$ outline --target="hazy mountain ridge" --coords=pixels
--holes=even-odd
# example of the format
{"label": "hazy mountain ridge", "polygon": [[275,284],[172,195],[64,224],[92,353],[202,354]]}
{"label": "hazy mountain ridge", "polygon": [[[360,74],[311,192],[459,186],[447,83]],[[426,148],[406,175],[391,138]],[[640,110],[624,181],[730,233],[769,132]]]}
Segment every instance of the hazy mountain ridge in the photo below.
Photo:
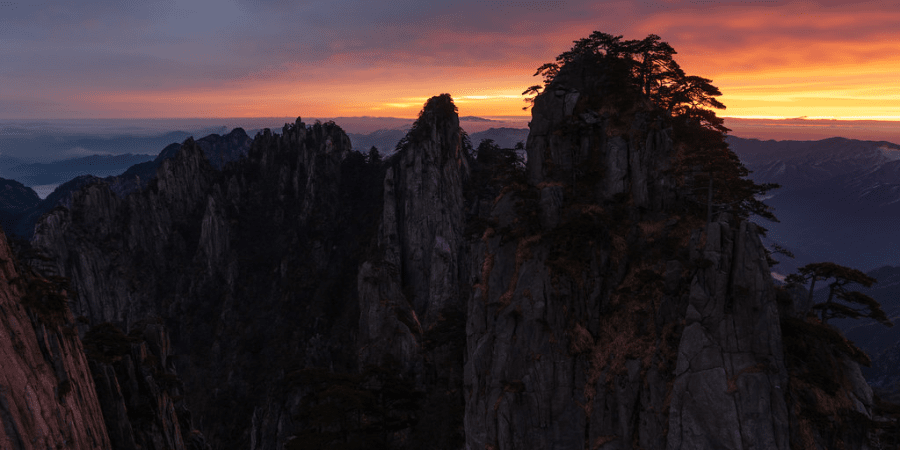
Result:
{"label": "hazy mountain ridge", "polygon": [[62,184],[80,175],[91,175],[99,177],[104,177],[119,174],[136,164],[153,160],[155,156],[147,154],[133,154],[128,153],[117,155],[95,155],[59,160],[46,163],[35,163],[21,164],[4,169],[0,173],[0,177],[16,180],[28,186]]}
{"label": "hazy mountain ridge", "polygon": [[763,141],[730,137],[728,141],[734,151],[752,172],[751,177],[758,182],[773,182],[781,184],[781,188],[770,192],[766,203],[772,206],[781,223],[763,223],[769,230],[768,238],[795,252],[799,259],[791,261],[781,258],[785,265],[793,267],[807,263],[827,260],[865,270],[900,263],[900,234],[896,233],[896,224],[900,222],[900,162],[896,158],[895,149],[900,149],[900,145],[881,141],[864,141],[840,138],[834,138],[817,141]]}
{"label": "hazy mountain ridge", "polygon": [[[16,181],[6,181],[6,192],[10,206],[17,201],[20,207],[4,207],[0,213],[0,222],[8,234],[29,239],[34,231],[34,227],[40,217],[59,205],[70,207],[72,195],[86,185],[101,182],[106,183],[114,193],[123,198],[130,193],[145,188],[151,180],[156,177],[157,170],[164,161],[174,158],[181,149],[182,144],[173,143],[165,147],[155,158],[149,155],[133,155],[95,156],[46,164],[32,164],[24,167],[49,171],[38,176],[51,177],[59,177],[66,173],[75,173],[79,175],[67,179],[43,200],[33,201],[37,196],[32,189],[23,186],[16,190],[12,186],[22,184]],[[251,139],[242,128],[236,128],[225,135],[211,134],[197,140],[196,144],[215,168],[221,168],[229,162],[245,157],[250,147]],[[103,164],[104,170],[90,170],[91,174],[82,174],[84,166],[91,167],[94,162]],[[73,166],[77,169],[72,172],[64,172]],[[96,175],[110,172],[117,174],[100,176]],[[121,166],[131,162],[126,169]]]}
{"label": "hazy mountain ridge", "polygon": [[[772,270],[786,274],[807,263],[829,261],[864,269],[883,266],[866,272],[878,281],[872,288],[853,287],[877,300],[895,325],[892,329],[870,319],[848,320],[834,320],[833,324],[872,358],[872,367],[862,369],[867,380],[884,395],[900,399],[900,374],[896,371],[900,360],[900,266],[900,234],[897,227],[900,220],[900,163],[897,159],[900,145],[882,141],[866,141],[838,138],[815,141],[766,141],[729,137],[730,145],[752,172],[751,177],[758,182],[777,182],[783,187],[772,192],[766,203],[774,206],[781,223],[764,223],[770,230],[768,239],[796,252],[796,260],[774,255],[783,262]],[[825,289],[816,294],[817,301],[825,301]]]}
{"label": "hazy mountain ridge", "polygon": [[[180,142],[195,133],[184,131],[175,131],[148,136],[134,135],[118,135],[104,136],[98,135],[72,134],[63,132],[42,134],[36,130],[28,130],[27,134],[0,134],[0,151],[3,155],[22,160],[29,163],[63,159],[95,155],[110,156],[129,153],[134,154],[152,154],[172,142]],[[204,134],[209,134],[215,130],[205,130]]]}
{"label": "hazy mountain ridge", "polygon": [[[362,152],[366,152],[373,146],[379,149],[380,153],[385,156],[392,155],[396,150],[396,145],[406,134],[409,130],[409,126],[396,129],[382,129],[368,134],[348,133],[353,145],[353,149]],[[476,148],[483,139],[490,139],[502,148],[513,148],[518,143],[524,143],[528,135],[528,129],[505,127],[493,127],[488,129],[469,134],[470,143]],[[494,122],[487,119],[482,120],[486,122]]]}
{"label": "hazy mountain ridge", "polygon": [[408,132],[409,126],[396,129],[385,129],[379,130],[366,134],[348,133],[354,150],[361,152],[366,152],[373,146],[379,149],[380,154],[387,156],[394,153],[397,144]]}

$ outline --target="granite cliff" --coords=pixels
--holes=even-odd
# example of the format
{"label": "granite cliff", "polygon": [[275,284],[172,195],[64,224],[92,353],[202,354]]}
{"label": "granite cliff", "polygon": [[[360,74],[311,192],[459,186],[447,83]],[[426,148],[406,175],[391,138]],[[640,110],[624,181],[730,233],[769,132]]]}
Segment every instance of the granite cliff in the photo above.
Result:
{"label": "granite cliff", "polygon": [[[718,213],[711,222],[675,167],[686,143],[677,140],[666,112],[645,100],[624,101],[610,80],[591,78],[575,64],[565,67],[535,100],[524,166],[513,150],[488,149],[473,155],[449,94],[431,98],[395,155],[385,161],[352,151],[346,134],[335,124],[286,124],[279,134],[266,129],[255,137],[246,153],[218,152],[213,160],[198,141],[188,140],[161,161],[147,186],[118,194],[106,180],[90,182],[39,221],[26,260],[47,279],[70,280],[70,341],[81,335],[88,360],[70,372],[93,378],[90,412],[104,416],[96,431],[118,448],[300,449],[304,448],[593,449],[874,449],[873,396],[858,371],[865,359],[835,331],[808,318],[791,293],[773,287],[759,228],[734,213]],[[24,361],[24,368],[48,364]]]}
{"label": "granite cliff", "polygon": [[[103,180],[84,187],[72,199],[70,207],[58,207],[43,218],[31,243],[47,257],[31,262],[46,272],[69,276],[77,294],[72,307],[88,337],[99,327],[117,326],[126,335],[145,335],[150,320],[163,375],[173,384],[185,385],[182,396],[201,430],[216,448],[276,448],[276,442],[283,443],[298,402],[290,393],[292,371],[306,367],[337,368],[346,372],[356,366],[355,355],[344,350],[354,345],[358,306],[335,300],[355,297],[355,286],[343,282],[355,278],[355,265],[346,263],[361,247],[367,216],[363,182],[350,159],[348,137],[334,124],[316,124],[308,128],[300,120],[284,127],[280,135],[266,130],[255,138],[248,154],[217,171],[197,141],[187,140],[172,158],[162,160],[147,188],[121,197]],[[116,368],[116,374],[129,373],[127,368]]]}
{"label": "granite cliff", "polygon": [[43,278],[18,263],[7,243],[5,236],[0,235],[0,362],[0,448],[17,450],[55,448],[90,449],[105,449],[111,446],[82,344],[73,326],[74,319],[66,306],[67,292],[62,280]]}
{"label": "granite cliff", "polygon": [[779,316],[764,251],[754,225],[723,216],[709,225],[699,221],[670,171],[676,147],[660,112],[648,106],[603,113],[587,105],[604,105],[604,88],[563,70],[535,101],[528,144],[527,180],[495,199],[477,254],[483,256],[483,263],[474,265],[478,287],[469,301],[466,422],[468,448],[755,448],[790,448],[787,406],[782,386],[786,384]]}

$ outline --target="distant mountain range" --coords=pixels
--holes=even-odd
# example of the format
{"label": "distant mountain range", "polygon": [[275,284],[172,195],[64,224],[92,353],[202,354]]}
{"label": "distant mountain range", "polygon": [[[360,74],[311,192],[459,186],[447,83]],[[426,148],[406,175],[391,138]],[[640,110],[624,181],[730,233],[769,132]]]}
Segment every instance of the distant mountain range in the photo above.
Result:
{"label": "distant mountain range", "polygon": [[[895,231],[900,220],[900,145],[882,141],[865,141],[837,138],[814,141],[765,141],[733,137],[728,138],[732,148],[751,171],[755,181],[782,184],[766,201],[774,207],[780,223],[761,223],[769,229],[768,242],[776,242],[792,251],[796,259],[784,259],[774,270],[789,274],[800,265],[810,262],[828,260],[866,270],[888,265],[900,265],[900,234]],[[25,186],[60,185],[84,175],[102,178],[118,175],[152,177],[160,159],[172,155],[186,136],[185,132],[170,132],[151,137],[131,136],[115,138],[90,137],[70,138],[9,135],[0,139],[5,150],[17,139],[24,139],[26,146],[56,142],[60,156],[70,152],[73,144],[102,151],[165,143],[155,147],[164,149],[158,157],[147,154],[101,154],[69,158],[48,162],[29,162],[10,156],[9,150],[0,155],[0,178],[15,180]],[[364,152],[375,145],[385,157],[393,153],[397,143],[409,130],[407,125],[370,132],[348,134],[354,149]],[[491,139],[501,147],[510,148],[527,139],[528,128],[495,127],[469,134],[470,141],[475,148],[483,139]],[[214,166],[233,157],[208,147],[210,155],[216,154]],[[468,122],[489,121],[481,118],[465,116]],[[197,141],[202,145],[212,145],[204,138]],[[240,140],[250,138],[241,130]],[[22,198],[24,202],[33,202],[33,198]],[[232,141],[230,147],[241,147]]]}
{"label": "distant mountain range", "polygon": [[[883,396],[897,402],[900,398],[900,313],[900,257],[900,145],[883,141],[869,141],[835,138],[813,141],[766,141],[728,137],[731,147],[752,172],[751,177],[758,182],[773,182],[781,185],[765,202],[773,207],[781,223],[761,222],[769,229],[767,241],[785,246],[796,255],[793,259],[775,255],[781,262],[771,270],[784,274],[793,273],[797,267],[813,262],[829,261],[863,270],[879,281],[870,288],[851,285],[851,289],[863,292],[875,299],[896,326],[889,328],[871,319],[844,319],[831,322],[872,358],[872,367],[862,369],[869,383]],[[824,290],[816,294],[824,302]]]}
{"label": "distant mountain range", "polygon": [[89,174],[100,177],[104,177],[119,174],[136,164],[153,160],[155,156],[147,154],[128,154],[118,155],[94,155],[44,163],[21,163],[14,165],[0,168],[0,178],[14,179],[28,186],[61,184],[78,176]]}
{"label": "distant mountain range", "polygon": [[8,128],[0,129],[0,154],[29,163],[36,162],[47,162],[96,155],[144,154],[153,153],[173,142],[181,142],[193,135],[201,136],[212,133],[223,133],[228,130],[216,129],[209,129],[200,134],[183,131],[175,131],[148,136],[126,134],[109,136],[77,134],[42,133],[32,130],[18,132]]}
{"label": "distant mountain range", "polygon": [[[8,169],[2,173],[26,173],[20,178],[36,184],[46,184],[61,183],[54,191],[42,200],[33,189],[16,180],[11,180],[0,177],[0,223],[8,235],[29,238],[33,234],[35,224],[41,216],[60,204],[68,204],[74,192],[89,184],[101,182],[109,184],[113,192],[124,198],[128,193],[146,186],[156,175],[157,170],[164,160],[173,158],[181,148],[183,144],[173,143],[168,145],[155,157],[148,155],[98,155],[49,163],[22,164]],[[220,169],[228,162],[246,155],[252,140],[242,128],[236,128],[226,135],[212,134],[195,141],[214,168]]]}
{"label": "distant mountain range", "polygon": [[837,138],[814,141],[766,141],[728,137],[731,147],[752,172],[751,177],[758,182],[772,182],[780,184],[781,188],[770,192],[771,196],[765,202],[773,207],[780,223],[762,222],[763,226],[769,229],[768,238],[795,252],[796,260],[782,259],[784,266],[778,266],[776,270],[790,273],[784,268],[816,261],[830,261],[864,270],[871,270],[882,266],[900,264],[900,233],[897,225],[900,221],[900,145],[882,141],[865,141]]}
{"label": "distant mountain range", "polygon": [[[8,234],[25,237],[31,236],[35,222],[44,214],[86,184],[102,181],[110,183],[117,192],[124,194],[147,183],[153,177],[162,160],[173,157],[181,147],[179,143],[188,137],[186,133],[177,131],[150,137],[133,136],[117,137],[70,137],[11,134],[0,141],[5,148],[21,144],[27,148],[51,141],[56,142],[55,146],[45,150],[44,154],[64,155],[71,153],[64,148],[78,144],[104,152],[122,148],[139,147],[165,142],[158,156],[147,154],[97,154],[46,162],[30,162],[3,154],[0,158],[0,222]],[[226,162],[245,154],[249,147],[250,137],[242,128],[236,128],[227,135],[211,134],[196,141],[218,169]],[[385,157],[393,154],[398,141],[408,132],[409,126],[379,130],[366,134],[349,134],[354,149],[364,152],[375,145]],[[510,148],[527,139],[528,129],[497,127],[470,134],[470,140],[475,147],[484,139],[491,139],[501,147]],[[32,187],[56,189],[42,200]],[[464,119],[471,122],[494,122],[489,119],[468,116]],[[250,130],[254,134],[259,130]]]}
{"label": "distant mountain range", "polygon": [[408,125],[407,127],[392,129],[382,129],[366,134],[348,133],[353,149],[362,152],[366,152],[373,146],[377,148],[382,155],[388,155],[394,153],[396,145],[409,131]]}
{"label": "distant mountain range", "polygon": [[[385,156],[393,154],[397,144],[406,134],[409,130],[409,126],[392,129],[383,129],[367,134],[348,133],[354,150],[365,152],[374,145]],[[472,133],[468,137],[475,148],[483,139],[491,139],[502,148],[512,148],[519,142],[525,142],[529,132],[527,128],[493,127],[486,130]],[[466,116],[470,121],[477,121],[492,122],[492,120]]]}

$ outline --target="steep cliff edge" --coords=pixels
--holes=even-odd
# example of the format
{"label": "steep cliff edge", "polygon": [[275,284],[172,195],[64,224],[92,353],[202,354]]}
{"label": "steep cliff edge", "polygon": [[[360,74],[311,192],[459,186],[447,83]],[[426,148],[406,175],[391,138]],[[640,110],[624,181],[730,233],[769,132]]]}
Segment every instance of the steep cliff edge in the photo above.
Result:
{"label": "steep cliff edge", "polygon": [[112,447],[118,450],[158,449],[195,450],[209,450],[205,438],[195,427],[183,401],[183,384],[175,370],[169,341],[165,328],[161,323],[150,321],[136,325],[128,335],[109,322],[92,327],[85,335],[83,339],[85,349]]}
{"label": "steep cliff edge", "polygon": [[[361,359],[376,362],[383,354],[394,354],[402,359],[409,353],[405,337],[396,343],[381,343],[376,340],[390,334],[368,327],[379,327],[396,315],[392,310],[405,309],[412,323],[403,325],[403,334],[416,341],[424,330],[434,326],[447,308],[462,309],[464,291],[460,291],[457,279],[462,267],[460,252],[464,246],[463,231],[466,221],[463,192],[469,173],[468,155],[463,147],[462,134],[456,109],[449,95],[443,94],[428,101],[401,148],[389,162],[384,181],[384,206],[376,244],[376,257],[364,263],[360,271],[361,335],[363,346],[367,347]],[[398,295],[381,295],[377,292],[383,289],[402,293],[404,306],[396,304],[381,305],[381,298],[400,299]],[[377,274],[385,271],[394,274],[386,279],[378,279]]]}
{"label": "steep cliff edge", "polygon": [[[124,394],[125,416],[119,415],[114,427],[126,442],[130,433],[136,439],[167,441],[178,429],[161,421],[157,431],[139,431],[131,411],[150,401],[153,413],[181,419],[179,397],[183,396],[183,406],[191,411],[192,422],[215,448],[281,448],[298,426],[295,422],[306,387],[297,381],[300,369],[315,368],[352,372],[357,366],[355,347],[359,312],[356,297],[356,271],[381,205],[372,198],[380,195],[381,168],[369,169],[362,155],[349,153],[349,140],[340,128],[331,123],[306,125],[299,120],[276,133],[266,130],[255,137],[246,156],[216,169],[200,143],[188,139],[172,158],[162,160],[147,188],[121,196],[106,182],[99,181],[81,188],[68,205],[51,211],[38,226],[31,245],[48,256],[47,261],[33,260],[44,272],[71,277],[74,291],[73,312],[84,321],[83,331],[111,322],[132,342],[116,351],[118,360],[96,365],[95,378],[105,386],[113,373]],[[141,374],[149,357],[141,347],[146,323],[159,323],[159,334],[171,342],[170,353],[151,353],[153,382],[144,386]],[[145,398],[128,399],[131,392],[162,392]],[[181,427],[181,438],[187,440],[191,427]]]}
{"label": "steep cliff edge", "polygon": [[675,148],[662,111],[637,100],[628,111],[610,107],[603,83],[577,76],[578,69],[569,66],[535,100],[528,144],[527,180],[494,200],[476,255],[484,255],[471,268],[478,287],[469,301],[468,334],[470,355],[466,365],[466,423],[468,448],[625,448],[788,448],[785,399],[776,391],[783,368],[777,310],[761,244],[752,225],[729,222],[726,217],[704,229],[703,222],[691,214],[668,168],[674,164]]}
{"label": "steep cliff edge", "polygon": [[54,448],[89,449],[104,449],[111,448],[85,354],[74,326],[74,319],[66,304],[68,298],[61,280],[51,281],[34,274],[26,267],[18,267],[4,235],[0,232],[0,425],[0,448],[18,450]]}
{"label": "steep cliff edge", "polygon": [[448,93],[430,98],[398,151],[388,162],[384,182],[384,206],[372,254],[360,267],[358,277],[360,316],[360,365],[386,366],[395,360],[403,370],[403,376],[414,382],[415,388],[424,393],[417,419],[424,426],[412,427],[413,440],[406,446],[429,445],[433,448],[456,448],[462,441],[462,368],[465,349],[464,328],[465,302],[471,288],[460,283],[460,274],[465,271],[467,245],[464,235],[466,216],[464,189],[470,175],[469,158],[455,105]]}
{"label": "steep cliff edge", "polygon": [[[791,323],[791,342],[782,340],[783,320],[756,225],[722,214],[708,225],[693,193],[684,188],[675,169],[677,152],[691,150],[675,140],[665,112],[638,96],[624,108],[616,105],[624,94],[610,89],[611,79],[585,77],[585,69],[574,62],[563,69],[535,100],[527,148],[529,158],[521,178],[507,181],[487,212],[478,211],[480,242],[474,242],[469,279],[476,285],[468,304],[465,382],[467,448],[715,449],[867,448],[866,428],[871,414],[872,398],[855,362],[835,347],[835,337],[821,338],[827,327],[800,320]],[[823,386],[809,370],[823,365],[834,382]]]}

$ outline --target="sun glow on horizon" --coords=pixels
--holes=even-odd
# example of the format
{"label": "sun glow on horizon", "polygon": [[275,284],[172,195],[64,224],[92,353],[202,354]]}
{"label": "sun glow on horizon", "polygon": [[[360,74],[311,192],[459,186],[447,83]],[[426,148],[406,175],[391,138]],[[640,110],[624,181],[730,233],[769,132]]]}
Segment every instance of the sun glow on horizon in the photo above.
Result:
{"label": "sun glow on horizon", "polygon": [[771,115],[732,115],[718,114],[721,118],[730,119],[768,120],[788,120],[801,121],[805,120],[812,121],[896,121],[900,122],[900,115],[894,116],[803,116],[795,117]]}

